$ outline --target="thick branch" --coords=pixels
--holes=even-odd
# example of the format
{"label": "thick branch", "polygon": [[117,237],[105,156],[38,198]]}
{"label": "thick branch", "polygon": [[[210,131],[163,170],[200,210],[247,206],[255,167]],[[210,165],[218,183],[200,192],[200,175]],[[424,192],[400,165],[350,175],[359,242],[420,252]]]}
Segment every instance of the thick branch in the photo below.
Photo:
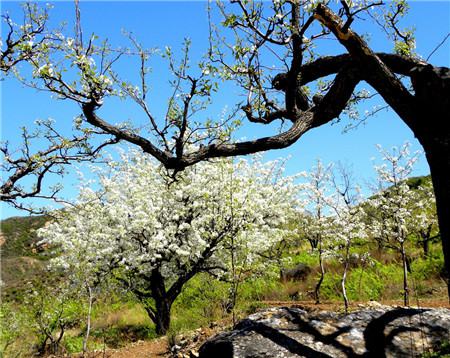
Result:
{"label": "thick branch", "polygon": [[96,107],[95,103],[92,102],[87,104],[83,105],[82,109],[88,123],[103,130],[119,139],[132,143],[140,147],[144,152],[149,153],[165,165],[169,162],[170,156],[165,153],[154,145],[148,140],[142,137],[127,130],[121,129],[104,121],[104,120],[97,116],[95,112]]}
{"label": "thick branch", "polygon": [[297,117],[290,129],[280,134],[274,136],[261,138],[256,140],[237,143],[215,144],[200,148],[198,151],[185,155],[181,161],[171,160],[166,167],[176,169],[180,169],[206,159],[216,157],[224,157],[250,154],[262,151],[285,148],[296,142],[304,133],[313,128],[329,122],[338,116],[345,107],[353,91],[359,80],[357,68],[351,68],[345,67],[336,77],[332,86],[321,102],[316,106],[305,112],[298,112]]}
{"label": "thick branch", "polygon": [[343,21],[325,5],[319,4],[316,9],[314,17],[330,30],[347,50],[355,61],[357,61],[365,68],[364,75],[364,79],[381,94],[384,99],[412,129],[414,126],[414,122],[415,104],[413,95],[409,92],[401,82],[386,65],[368,46],[362,38],[350,29],[344,29]]}
{"label": "thick branch", "polygon": [[[312,62],[303,65],[301,70],[302,74],[302,80],[301,84],[304,85],[326,76],[339,72],[339,70],[345,66],[350,66],[356,62],[349,53],[335,56],[324,56]],[[380,53],[374,53],[392,72],[402,75],[411,76],[410,72],[413,68],[427,66],[426,62],[416,59],[404,57],[396,54]]]}

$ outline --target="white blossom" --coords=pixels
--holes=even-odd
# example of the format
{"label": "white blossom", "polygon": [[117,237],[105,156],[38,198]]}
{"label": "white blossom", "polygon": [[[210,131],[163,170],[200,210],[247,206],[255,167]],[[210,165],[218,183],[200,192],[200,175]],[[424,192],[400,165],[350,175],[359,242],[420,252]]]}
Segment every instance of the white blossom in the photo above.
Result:
{"label": "white blossom", "polygon": [[229,159],[217,160],[211,163],[201,163],[186,169],[174,180],[147,155],[137,152],[122,155],[121,163],[110,162],[108,170],[99,171],[100,191],[95,191],[88,187],[82,188],[76,210],[67,209],[56,221],[39,230],[39,236],[43,241],[61,248],[61,255],[52,261],[53,265],[72,270],[83,270],[93,272],[127,269],[138,275],[148,273],[157,267],[169,281],[184,273],[200,261],[227,269],[227,257],[222,245],[232,237],[244,249],[249,260],[258,252],[262,252],[283,238],[282,225],[297,202],[296,198],[298,187],[293,184],[293,178],[280,176],[274,169],[276,163],[263,164],[258,161],[251,163],[244,160],[234,163]]}

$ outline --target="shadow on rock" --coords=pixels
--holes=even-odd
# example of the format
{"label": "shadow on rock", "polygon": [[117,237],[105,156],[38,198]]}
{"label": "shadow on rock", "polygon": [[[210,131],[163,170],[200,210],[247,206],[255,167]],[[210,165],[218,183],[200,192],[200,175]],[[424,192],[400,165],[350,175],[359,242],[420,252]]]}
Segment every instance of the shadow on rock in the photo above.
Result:
{"label": "shadow on rock", "polygon": [[253,314],[239,323],[233,331],[222,333],[208,340],[200,349],[200,357],[230,358],[289,357],[367,357],[418,357],[449,338],[450,326],[450,309],[428,309],[394,308],[379,305],[376,309],[368,308],[345,315],[332,312],[309,312],[302,309],[282,307],[269,309]]}

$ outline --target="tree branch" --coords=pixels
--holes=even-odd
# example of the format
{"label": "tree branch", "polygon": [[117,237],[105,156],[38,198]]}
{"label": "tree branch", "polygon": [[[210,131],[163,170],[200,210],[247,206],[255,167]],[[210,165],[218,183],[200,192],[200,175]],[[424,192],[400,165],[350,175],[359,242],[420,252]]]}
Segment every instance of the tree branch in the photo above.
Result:
{"label": "tree branch", "polygon": [[350,54],[352,58],[365,68],[364,75],[364,79],[381,94],[384,99],[411,128],[414,128],[415,122],[414,120],[416,111],[414,97],[386,65],[368,46],[362,38],[350,29],[345,29],[342,20],[325,5],[319,4],[316,9],[314,17],[332,32],[338,40],[347,50]]}

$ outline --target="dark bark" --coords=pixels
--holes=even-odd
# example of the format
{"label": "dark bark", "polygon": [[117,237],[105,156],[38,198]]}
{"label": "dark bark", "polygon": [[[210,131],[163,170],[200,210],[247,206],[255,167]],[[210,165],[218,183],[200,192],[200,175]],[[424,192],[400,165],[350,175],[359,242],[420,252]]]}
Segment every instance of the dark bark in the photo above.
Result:
{"label": "dark bark", "polygon": [[308,241],[311,247],[311,252],[315,252],[313,251],[316,250],[318,246],[318,239],[314,238],[307,238]]}
{"label": "dark bark", "polygon": [[325,274],[323,259],[322,243],[320,241],[319,246],[319,258],[320,276],[318,281],[316,284],[314,294],[315,298],[315,302],[316,304],[320,304],[320,292],[321,286],[323,282]]}
{"label": "dark bark", "polygon": [[172,303],[166,298],[160,297],[162,298],[155,299],[156,312],[155,319],[156,333],[159,335],[165,335],[168,331],[170,327],[171,317],[171,309]]}
{"label": "dark bark", "polygon": [[426,156],[430,167],[431,175],[435,193],[437,213],[444,257],[445,265],[445,277],[447,282],[448,294],[450,301],[450,286],[449,282],[450,264],[450,186],[450,148],[448,139],[446,143],[439,143],[440,141],[424,145]]}
{"label": "dark bark", "polygon": [[155,324],[156,328],[156,332],[158,335],[162,335],[166,334],[170,327],[171,308],[173,301],[168,297],[165,286],[164,278],[160,273],[159,269],[155,269],[152,273],[150,281],[151,296],[155,302],[155,306],[151,318]]}
{"label": "dark bark", "polygon": [[422,242],[423,254],[425,258],[428,258],[429,256],[429,248],[430,244],[429,246],[430,241],[428,240],[423,240]]}
{"label": "dark bark", "polygon": [[434,67],[430,65],[419,65],[410,69],[409,73],[415,94],[411,94],[382,60],[367,45],[359,36],[350,30],[343,31],[343,24],[340,18],[332,13],[330,9],[323,5],[318,5],[315,17],[325,26],[331,30],[342,45],[346,48],[353,59],[366,68],[364,79],[381,94],[383,98],[409,127],[422,145],[424,149],[430,169],[435,193],[438,218],[444,255],[449,301],[450,299],[450,288],[448,280],[450,269],[450,223],[448,219],[450,215],[450,165],[450,134],[448,128],[450,109],[450,69],[442,67]]}
{"label": "dark bark", "polygon": [[419,109],[416,119],[417,124],[412,128],[417,138],[423,146],[430,169],[436,200],[437,213],[445,263],[446,276],[449,299],[450,295],[449,275],[450,271],[450,177],[450,135],[449,131],[450,109],[450,69],[428,66],[412,69],[411,78]]}

